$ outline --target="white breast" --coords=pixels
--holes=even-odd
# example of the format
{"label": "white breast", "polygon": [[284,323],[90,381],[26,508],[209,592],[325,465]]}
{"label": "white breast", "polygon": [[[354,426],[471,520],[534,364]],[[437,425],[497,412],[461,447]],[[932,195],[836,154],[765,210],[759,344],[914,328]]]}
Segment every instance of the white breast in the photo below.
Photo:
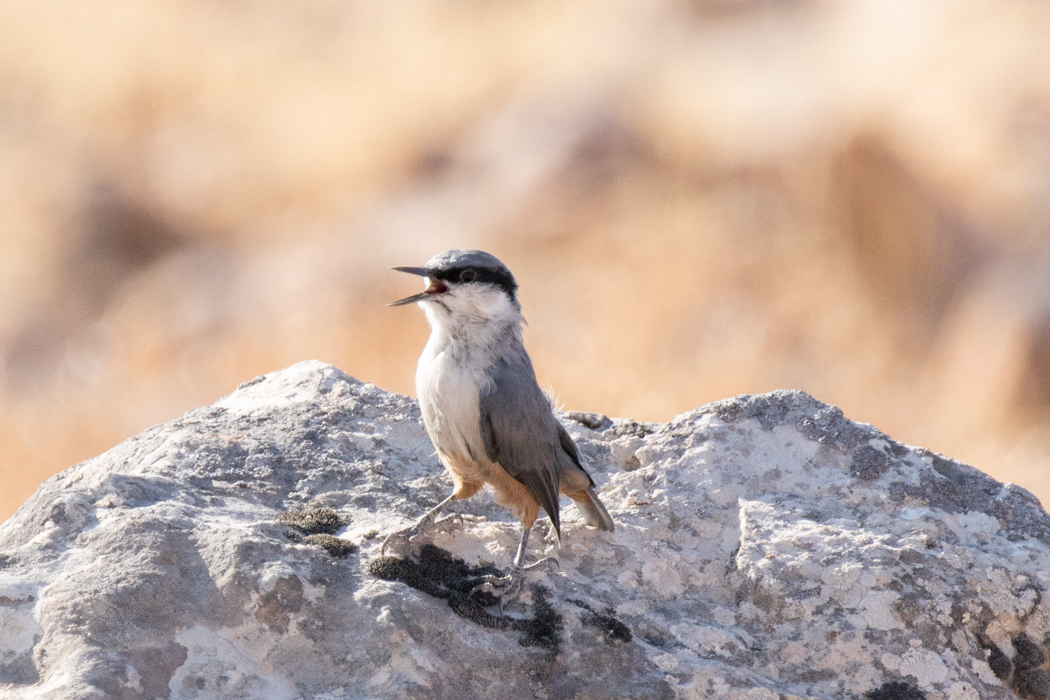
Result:
{"label": "white breast", "polygon": [[487,462],[480,430],[479,411],[479,383],[485,379],[462,370],[464,363],[455,361],[448,344],[434,333],[419,360],[416,377],[417,392],[425,425],[433,443],[446,466],[457,471],[468,469],[478,462]]}

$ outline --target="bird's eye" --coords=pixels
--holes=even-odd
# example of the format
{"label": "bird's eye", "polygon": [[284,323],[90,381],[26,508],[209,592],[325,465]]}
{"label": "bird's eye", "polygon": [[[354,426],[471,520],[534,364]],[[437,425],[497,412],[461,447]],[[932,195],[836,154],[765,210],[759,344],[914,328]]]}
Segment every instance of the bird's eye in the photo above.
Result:
{"label": "bird's eye", "polygon": [[472,269],[466,269],[461,272],[459,276],[461,282],[466,283],[472,282],[476,279],[477,275],[476,271]]}

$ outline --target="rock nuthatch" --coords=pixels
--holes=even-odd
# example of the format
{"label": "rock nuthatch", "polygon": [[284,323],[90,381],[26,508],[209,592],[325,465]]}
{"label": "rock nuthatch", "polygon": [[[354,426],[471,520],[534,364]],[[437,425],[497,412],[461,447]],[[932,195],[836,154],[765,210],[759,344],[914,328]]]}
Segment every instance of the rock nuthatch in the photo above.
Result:
{"label": "rock nuthatch", "polygon": [[393,269],[427,278],[426,290],[390,304],[396,306],[419,302],[431,327],[431,335],[417,365],[416,388],[425,427],[454,484],[453,493],[410,527],[388,536],[383,546],[401,547],[433,524],[440,513],[453,501],[470,497],[487,484],[494,489],[496,501],[508,507],[520,521],[523,529],[510,577],[486,584],[486,590],[493,591],[495,582],[509,594],[521,585],[523,572],[554,560],[545,559],[530,566],[523,565],[530,532],[541,506],[549,517],[560,542],[559,492],[573,499],[588,525],[612,532],[615,524],[596,493],[595,484],[583,467],[576,444],[554,415],[550,399],[541,391],[521,336],[522,315],[516,295],[517,284],[509,269],[491,254],[476,250],[453,250],[436,255],[422,267],[398,267]]}

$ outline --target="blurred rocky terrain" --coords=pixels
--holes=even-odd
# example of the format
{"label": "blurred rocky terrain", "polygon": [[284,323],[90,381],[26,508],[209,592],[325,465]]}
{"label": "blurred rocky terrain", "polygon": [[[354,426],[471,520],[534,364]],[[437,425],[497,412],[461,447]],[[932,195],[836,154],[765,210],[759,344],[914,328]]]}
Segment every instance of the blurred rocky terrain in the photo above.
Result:
{"label": "blurred rocky terrain", "polygon": [[388,389],[411,394],[414,363],[427,332],[420,314],[383,306],[414,288],[389,266],[419,264],[446,247],[481,247],[498,255],[517,273],[537,370],[566,407],[657,420],[726,395],[801,388],[904,441],[937,449],[1050,498],[1050,205],[1050,7],[1028,0],[952,2],[735,0],[447,2],[99,2],[0,5],[0,519],[8,515],[50,474],[229,391],[248,376],[317,357]]}

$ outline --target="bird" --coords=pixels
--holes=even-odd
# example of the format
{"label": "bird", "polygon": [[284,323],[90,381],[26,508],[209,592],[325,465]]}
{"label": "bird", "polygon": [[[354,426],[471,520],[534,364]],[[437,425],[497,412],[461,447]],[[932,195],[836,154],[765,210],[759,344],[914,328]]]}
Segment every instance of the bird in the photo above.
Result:
{"label": "bird", "polygon": [[603,531],[614,532],[614,522],[598,496],[595,483],[583,466],[577,445],[554,414],[554,405],[538,384],[532,362],[524,346],[521,329],[525,322],[517,295],[518,284],[508,267],[494,256],[481,250],[449,250],[436,255],[421,267],[394,267],[396,271],[425,277],[426,289],[388,305],[395,306],[419,303],[432,331],[419,360],[414,381],[425,428],[454,485],[453,492],[410,527],[389,534],[381,549],[401,548],[432,527],[441,513],[453,502],[471,497],[488,484],[497,502],[507,507],[521,524],[522,531],[509,576],[488,578],[476,588],[499,594],[501,612],[505,598],[512,598],[528,571],[558,562],[550,557],[525,566],[525,557],[530,533],[542,507],[561,543],[559,493],[572,498],[587,524]]}

